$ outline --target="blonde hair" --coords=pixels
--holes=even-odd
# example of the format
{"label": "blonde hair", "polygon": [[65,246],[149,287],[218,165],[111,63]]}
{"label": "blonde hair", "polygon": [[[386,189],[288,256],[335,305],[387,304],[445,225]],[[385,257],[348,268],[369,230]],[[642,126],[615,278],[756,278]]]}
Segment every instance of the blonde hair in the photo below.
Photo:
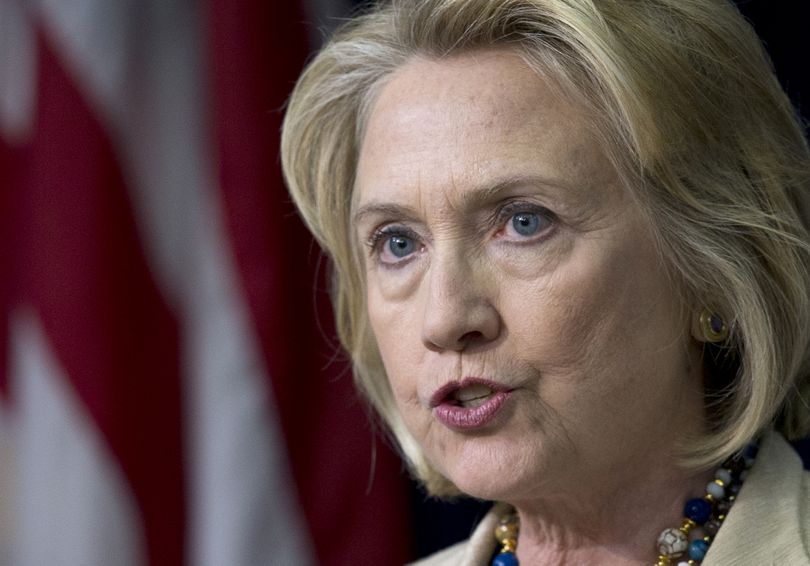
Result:
{"label": "blonde hair", "polygon": [[401,421],[366,315],[364,272],[350,222],[355,171],[365,123],[378,90],[392,72],[417,55],[437,59],[473,49],[512,48],[595,118],[595,132],[625,183],[652,221],[663,257],[695,313],[707,308],[721,315],[732,332],[726,344],[704,355],[707,373],[715,378],[706,393],[713,425],[704,438],[694,440],[686,457],[691,466],[718,464],[771,424],[792,439],[810,429],[810,362],[810,287],[807,203],[810,186],[810,157],[801,124],[774,76],[768,58],[753,30],[729,2],[720,0],[397,0],[380,5],[345,25],[305,69],[290,99],[282,134],[282,162],[289,189],[306,223],[334,262],[333,295],[339,338],[353,360],[356,382],[390,428],[414,473],[437,496],[457,493],[453,485],[433,469]]}

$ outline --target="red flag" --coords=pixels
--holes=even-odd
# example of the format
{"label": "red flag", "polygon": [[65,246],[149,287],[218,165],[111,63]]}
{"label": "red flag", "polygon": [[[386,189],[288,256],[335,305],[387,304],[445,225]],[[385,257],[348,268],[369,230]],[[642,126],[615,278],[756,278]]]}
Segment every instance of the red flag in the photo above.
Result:
{"label": "red flag", "polygon": [[[398,460],[387,447],[374,442],[361,404],[353,391],[350,372],[345,360],[337,359],[323,277],[316,282],[319,252],[297,217],[282,182],[279,166],[279,137],[283,105],[305,61],[307,46],[303,18],[294,2],[276,6],[260,0],[213,0],[212,59],[220,175],[229,227],[243,282],[276,393],[302,503],[319,558],[323,564],[400,564],[407,558],[407,525],[405,493]],[[377,451],[376,466],[372,471],[372,450]]]}
{"label": "red flag", "polygon": [[[187,2],[90,0],[79,10],[57,2],[3,4],[0,28],[29,29],[37,32],[13,34],[14,74],[0,66],[0,214],[5,232],[0,257],[6,276],[0,289],[1,337],[9,352],[0,386],[8,392],[0,401],[1,432],[12,441],[1,474],[9,475],[14,499],[1,499],[16,534],[0,558],[16,565],[65,564],[101,565],[398,564],[407,557],[405,492],[398,459],[375,441],[345,365],[332,363],[334,348],[317,324],[329,325],[329,307],[315,280],[319,254],[293,212],[281,182],[277,155],[281,106],[306,56],[306,31],[297,10],[254,0],[213,0],[207,11]],[[7,81],[8,74],[24,79],[28,71],[35,80]]]}

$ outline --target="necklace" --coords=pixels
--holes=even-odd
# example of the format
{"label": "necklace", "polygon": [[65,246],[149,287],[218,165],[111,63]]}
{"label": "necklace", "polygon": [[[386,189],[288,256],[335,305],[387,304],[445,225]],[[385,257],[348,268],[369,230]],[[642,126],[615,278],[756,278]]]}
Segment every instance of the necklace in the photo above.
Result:
{"label": "necklace", "polygon": [[[653,566],[698,566],[702,561],[735,500],[757,453],[757,444],[750,444],[747,448],[726,460],[715,472],[713,480],[707,484],[705,494],[701,497],[689,499],[684,506],[684,519],[679,527],[665,529],[659,536],[657,543],[658,558]],[[501,548],[491,562],[491,566],[519,566],[516,553],[519,531],[519,522],[516,513],[509,513],[501,518],[493,533]]]}
{"label": "necklace", "polygon": [[494,533],[496,541],[501,545],[500,551],[492,560],[491,566],[518,566],[518,561],[515,553],[519,531],[519,524],[517,515],[514,512],[501,517]]}

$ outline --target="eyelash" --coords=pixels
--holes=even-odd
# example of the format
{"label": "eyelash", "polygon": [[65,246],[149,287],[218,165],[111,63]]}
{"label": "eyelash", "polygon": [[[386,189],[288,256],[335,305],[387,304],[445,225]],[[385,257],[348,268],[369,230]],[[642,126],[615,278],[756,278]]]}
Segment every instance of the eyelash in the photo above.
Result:
{"label": "eyelash", "polygon": [[[492,225],[497,226],[499,231],[505,229],[510,219],[521,213],[537,215],[553,225],[539,230],[539,234],[546,235],[556,221],[556,217],[548,208],[531,203],[520,201],[513,201],[505,204],[493,214]],[[419,244],[421,238],[416,232],[402,225],[392,224],[374,230],[366,242],[372,257],[378,260],[382,252],[382,247],[390,238],[398,236],[408,238]],[[527,243],[534,242],[544,237],[525,237]],[[390,264],[391,266],[403,263],[408,259]],[[384,262],[378,262],[387,265],[390,265]]]}

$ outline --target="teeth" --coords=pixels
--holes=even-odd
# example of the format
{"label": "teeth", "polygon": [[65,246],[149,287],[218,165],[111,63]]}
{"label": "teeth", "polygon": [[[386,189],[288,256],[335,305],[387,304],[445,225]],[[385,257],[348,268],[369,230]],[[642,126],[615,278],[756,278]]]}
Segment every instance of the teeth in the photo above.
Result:
{"label": "teeth", "polygon": [[459,406],[466,408],[474,408],[482,405],[488,400],[489,396],[477,398],[469,401],[465,401],[459,402]]}
{"label": "teeth", "polygon": [[493,392],[492,388],[479,384],[475,384],[460,389],[455,392],[454,397],[462,406],[469,407],[475,407],[483,404],[486,400]]}

